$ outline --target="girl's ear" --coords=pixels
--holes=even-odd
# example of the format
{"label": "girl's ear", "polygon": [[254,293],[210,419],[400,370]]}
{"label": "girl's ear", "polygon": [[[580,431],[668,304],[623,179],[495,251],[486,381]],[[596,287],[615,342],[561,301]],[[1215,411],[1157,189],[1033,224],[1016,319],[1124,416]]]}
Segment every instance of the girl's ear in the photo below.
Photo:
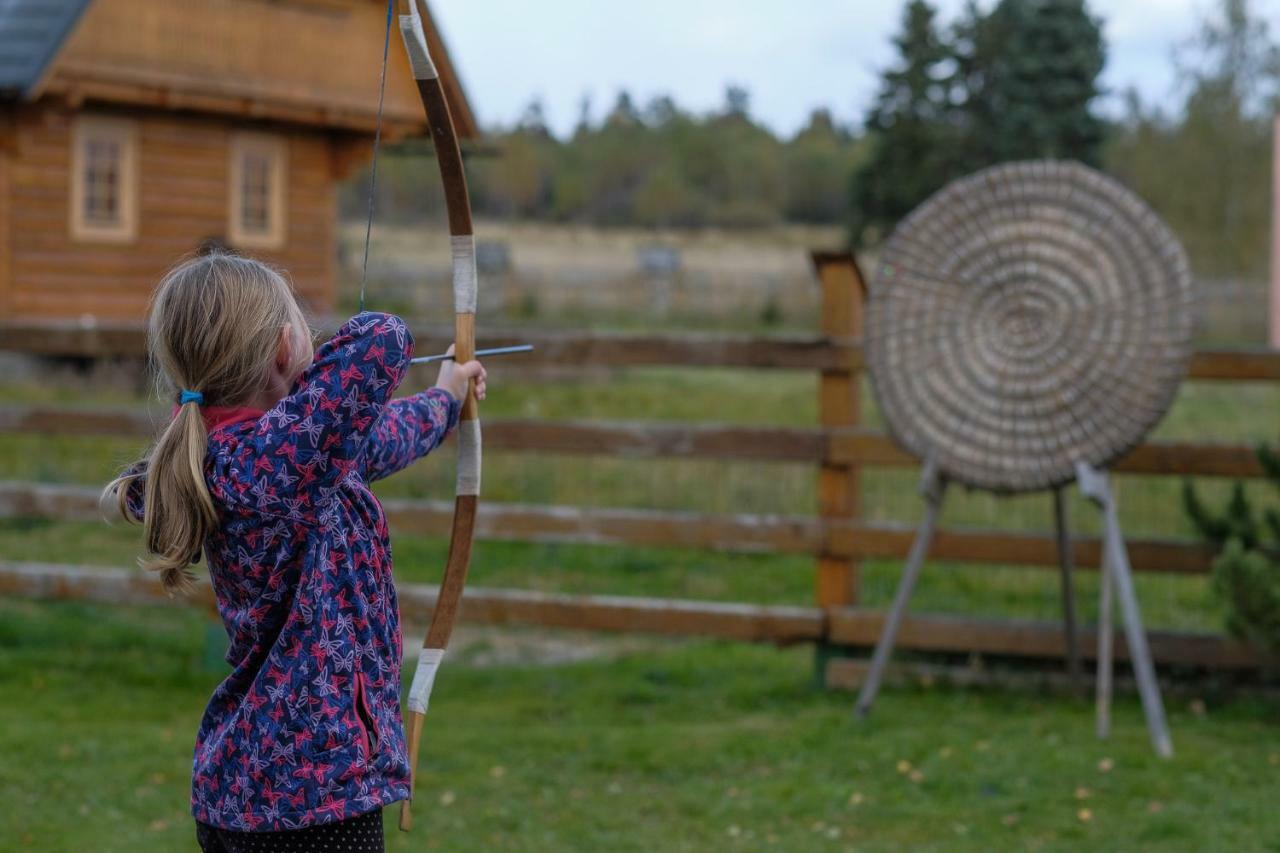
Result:
{"label": "girl's ear", "polygon": [[275,361],[276,369],[282,374],[287,373],[292,365],[295,345],[293,331],[291,325],[286,324],[281,326]]}

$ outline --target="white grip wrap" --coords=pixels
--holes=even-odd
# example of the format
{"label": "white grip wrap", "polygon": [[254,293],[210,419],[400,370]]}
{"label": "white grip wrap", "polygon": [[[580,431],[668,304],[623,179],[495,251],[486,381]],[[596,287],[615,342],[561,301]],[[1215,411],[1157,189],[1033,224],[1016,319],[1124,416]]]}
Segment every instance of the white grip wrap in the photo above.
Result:
{"label": "white grip wrap", "polygon": [[413,15],[399,15],[400,28],[402,39],[409,57],[414,78],[418,80],[436,79],[438,74],[430,56],[421,18],[417,13],[416,0],[413,0]]}
{"label": "white grip wrap", "polygon": [[476,310],[477,296],[477,282],[475,240],[473,235],[450,237],[452,259],[455,314],[474,314]]}
{"label": "white grip wrap", "polygon": [[481,475],[480,469],[481,451],[481,433],[479,419],[460,421],[458,429],[459,449],[456,488],[456,495],[479,495]]}
{"label": "white grip wrap", "polygon": [[426,714],[436,674],[444,654],[444,649],[423,648],[420,652],[417,667],[414,674],[408,696],[408,705],[411,711],[421,714]]}

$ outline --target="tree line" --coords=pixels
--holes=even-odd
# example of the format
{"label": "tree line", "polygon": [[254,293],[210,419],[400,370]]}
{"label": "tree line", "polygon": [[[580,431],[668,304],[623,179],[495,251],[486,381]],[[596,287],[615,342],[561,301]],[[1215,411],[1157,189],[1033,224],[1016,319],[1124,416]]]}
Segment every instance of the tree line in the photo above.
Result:
{"label": "tree line", "polygon": [[[1083,0],[999,0],[986,9],[972,1],[954,21],[944,22],[928,0],[908,0],[894,39],[896,59],[882,72],[877,95],[858,128],[841,125],[827,110],[817,110],[795,136],[780,137],[752,117],[748,91],[730,86],[721,107],[703,115],[684,110],[668,96],[638,106],[626,91],[597,119],[585,101],[575,130],[562,140],[550,131],[542,105],[535,100],[516,124],[486,133],[490,153],[471,157],[468,168],[476,211],[483,216],[601,225],[664,228],[756,228],[791,222],[844,225],[854,246],[875,245],[909,211],[950,180],[997,162],[1041,157],[1074,158],[1112,173],[1153,204],[1186,243],[1199,274],[1262,277],[1267,267],[1272,119],[1280,109],[1280,50],[1249,0],[1218,0],[1190,40],[1170,47],[1178,84],[1176,98],[1165,104],[1147,104],[1133,91],[1125,93],[1123,114],[1107,117],[1099,112],[1100,76],[1107,57],[1101,21]],[[440,211],[439,190],[423,144],[411,142],[383,152],[377,199],[379,220],[412,220]],[[350,218],[364,218],[366,183],[355,180],[344,189],[343,210]]]}

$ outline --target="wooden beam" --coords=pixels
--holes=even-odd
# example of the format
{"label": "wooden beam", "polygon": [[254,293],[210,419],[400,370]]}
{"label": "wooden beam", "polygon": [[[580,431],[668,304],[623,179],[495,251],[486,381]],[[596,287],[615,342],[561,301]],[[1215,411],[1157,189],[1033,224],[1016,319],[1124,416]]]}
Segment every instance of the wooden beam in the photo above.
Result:
{"label": "wooden beam", "polygon": [[[1247,445],[1206,444],[1177,441],[1153,440],[1136,448],[1113,465],[1112,470],[1121,473],[1137,474],[1258,478],[1265,476],[1255,449]],[[914,467],[920,464],[918,459],[902,449],[887,435],[879,431],[856,429],[831,431],[827,453],[834,459],[856,462],[869,466],[898,467]]]}
{"label": "wooden beam", "polygon": [[11,233],[13,225],[11,196],[12,192],[11,174],[17,131],[12,109],[0,106],[0,316],[11,316],[13,297]]}
{"label": "wooden beam", "polygon": [[[969,663],[950,664],[916,660],[891,662],[886,671],[885,682],[897,686],[939,686],[986,689],[1009,689],[1079,695],[1079,685],[1069,673],[1052,666],[976,665]],[[853,691],[859,689],[869,667],[869,660],[862,658],[835,657],[827,660],[823,682],[827,689]],[[1161,679],[1161,690],[1166,695],[1185,695],[1188,699],[1200,695],[1204,689],[1203,683],[1187,679]],[[1267,687],[1258,679],[1245,681],[1241,686],[1249,696],[1265,695],[1269,698],[1280,698],[1280,691]],[[1133,678],[1120,674],[1113,680],[1117,689],[1132,694],[1136,694],[1137,688]]]}
{"label": "wooden beam", "polygon": [[[583,364],[618,367],[651,365],[857,371],[864,369],[861,344],[858,340],[799,335],[765,336],[690,333],[665,335],[564,330],[492,328],[484,338],[484,346],[502,346],[527,342],[535,344],[535,351],[521,356],[521,364],[540,366],[569,366]],[[104,322],[85,325],[74,321],[0,320],[0,350],[87,357],[144,356],[144,328],[138,324]],[[1280,381],[1280,351],[1258,350],[1202,350],[1193,355],[1189,379],[1247,381]],[[449,327],[412,324],[419,352],[442,350],[452,339]]]}
{"label": "wooden beam", "polygon": [[[485,421],[485,442],[490,450],[510,452],[546,452],[570,455],[596,455],[626,458],[688,458],[818,463],[824,458],[867,467],[907,468],[919,463],[882,432],[860,428],[755,427],[720,424],[696,424],[637,421],[555,421],[531,418],[499,418]],[[134,438],[151,438],[162,423],[163,414],[137,408],[89,408],[0,403],[0,432],[25,432],[52,435],[106,435]],[[1140,446],[1116,463],[1112,470],[1132,474],[1258,478],[1265,476],[1254,448],[1244,445],[1197,444],[1188,442],[1156,441]]]}
{"label": "wooden beam", "polygon": [[[655,366],[766,368],[809,370],[834,369],[861,369],[861,350],[855,341],[838,342],[811,336],[779,336],[761,337],[725,334],[673,334],[663,335],[543,330],[489,329],[482,345],[495,347],[532,342],[535,351],[520,356],[521,366],[565,366],[586,365],[610,367]],[[144,329],[140,324],[106,323],[85,325],[75,322],[33,321],[0,321],[0,349],[34,354],[94,357],[139,357],[145,354]],[[443,351],[452,340],[453,330],[440,326],[411,326],[415,333],[417,353]]]}
{"label": "wooden beam", "polygon": [[[1056,539],[1052,535],[973,529],[944,529],[937,531],[929,555],[930,561],[1019,565],[1056,568],[1058,564]],[[1126,541],[1134,570],[1184,574],[1202,574],[1209,571],[1214,555],[1212,548],[1204,544],[1182,540],[1132,538]],[[828,532],[834,550],[867,559],[899,559],[907,553],[915,534],[915,528],[904,524],[869,524],[833,526]],[[1101,541],[1095,538],[1073,540],[1075,565],[1095,569],[1100,565]]]}
{"label": "wooden beam", "polygon": [[[735,553],[831,554],[854,559],[899,559],[908,551],[914,530],[905,525],[851,521],[823,523],[815,517],[770,515],[707,515],[685,512],[495,503],[484,503],[477,518],[477,538],[490,540],[706,549]],[[941,530],[937,534],[930,558],[939,562],[960,562],[1057,567],[1056,541],[1051,535],[980,530]],[[113,513],[98,506],[98,489],[63,485],[0,482],[0,518],[20,517],[93,522]],[[1177,540],[1133,539],[1127,543],[1134,570],[1189,574],[1207,573],[1214,555],[1207,545]],[[453,516],[452,502],[391,499],[382,501],[391,525],[422,534],[444,535]],[[1102,550],[1098,539],[1082,539],[1074,542],[1076,565],[1097,568]]]}
{"label": "wooden beam", "polygon": [[[672,457],[677,458],[732,459],[789,462],[817,462],[824,444],[819,430],[710,424],[676,424],[639,422],[553,421],[529,418],[488,419],[483,423],[486,449],[511,452],[548,452],[575,455],[601,455],[628,458]],[[162,421],[162,414],[136,408],[93,409],[38,405],[0,404],[0,432],[24,432],[54,435],[108,435],[133,438],[153,437]]]}
{"label": "wooden beam", "polygon": [[1272,182],[1271,265],[1269,336],[1270,347],[1280,352],[1280,112],[1276,113],[1273,126]]}
{"label": "wooden beam", "polygon": [[[858,339],[862,336],[865,287],[853,253],[814,253],[812,260],[822,291],[821,332],[832,339]],[[854,520],[861,515],[860,467],[854,461],[837,459],[824,454],[818,473],[818,514],[826,521]],[[861,418],[861,371],[835,368],[821,371],[819,386],[819,422],[825,430],[857,427]],[[816,555],[815,598],[820,607],[856,605],[860,595],[860,564],[847,556],[824,552]]]}
{"label": "wooden beam", "polygon": [[[1065,643],[1060,623],[1054,622],[977,619],[970,617],[931,615],[907,615],[898,636],[897,647],[903,649],[988,654],[1015,657],[1063,659]],[[1280,658],[1266,655],[1256,648],[1220,634],[1149,631],[1148,637],[1154,660],[1160,664],[1180,664],[1219,668],[1244,668],[1280,663]],[[884,617],[882,612],[855,608],[833,610],[829,615],[829,639],[831,643],[871,648],[879,636]],[[1096,659],[1096,633],[1091,628],[1081,631],[1081,652],[1088,659]],[[1115,637],[1115,653],[1118,659],[1128,659],[1128,650],[1122,632]]]}
{"label": "wooden beam", "polygon": [[[464,594],[460,617],[475,624],[528,625],[586,630],[647,633],[677,636],[699,636],[787,644],[818,639],[825,623],[817,608],[774,606],[616,596],[551,594],[513,589],[497,589],[469,586]],[[148,604],[170,600],[155,575],[136,570],[0,560],[0,592],[1,596],[69,600],[87,600],[115,604]],[[433,613],[437,589],[434,585],[397,584],[397,594],[403,620],[428,621]],[[205,606],[212,604],[212,590],[202,576],[193,595],[178,601]]]}
{"label": "wooden beam", "polygon": [[[611,596],[581,596],[471,587],[464,595],[461,617],[469,622],[712,637],[778,643],[790,643],[820,639],[825,618],[818,608],[765,606]],[[920,651],[961,652],[1025,658],[1061,658],[1064,650],[1060,625],[1048,622],[980,620],[966,617],[908,616],[899,635],[899,647]],[[115,604],[148,604],[170,600],[154,575],[135,570],[0,560],[0,596],[61,600],[86,600]],[[1280,664],[1280,659],[1223,635],[1156,631],[1148,633],[1156,663],[1223,669],[1243,669]],[[858,647],[870,647],[879,634],[883,613],[857,608],[834,608],[827,618],[831,642]],[[434,607],[435,587],[421,584],[402,584],[398,591],[405,620],[427,620]],[[199,582],[194,595],[178,601],[207,607],[213,596],[206,582]],[[1091,633],[1086,633],[1082,651],[1091,659],[1097,652]],[[1122,637],[1117,638],[1117,655],[1126,659],[1127,650]],[[851,673],[857,673],[857,662],[847,665]]]}
{"label": "wooden beam", "polygon": [[1189,379],[1206,380],[1253,381],[1280,381],[1280,350],[1252,349],[1248,350],[1200,350],[1193,355],[1189,372]]}

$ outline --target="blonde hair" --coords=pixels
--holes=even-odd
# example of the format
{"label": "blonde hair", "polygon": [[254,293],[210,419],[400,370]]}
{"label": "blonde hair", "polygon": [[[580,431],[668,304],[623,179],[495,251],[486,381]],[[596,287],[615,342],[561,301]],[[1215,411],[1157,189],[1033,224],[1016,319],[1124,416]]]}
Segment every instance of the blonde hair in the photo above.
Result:
{"label": "blonde hair", "polygon": [[[309,328],[289,282],[280,272],[257,260],[219,251],[182,261],[162,278],[152,298],[148,323],[148,354],[162,398],[176,400],[180,388],[201,393],[204,406],[242,406],[267,386],[272,364],[277,356],[283,327],[290,327],[294,336],[289,376],[296,376],[310,363]],[[145,569],[160,572],[163,585],[170,593],[188,588],[194,577],[188,568],[198,557],[205,540],[217,525],[217,513],[203,474],[208,435],[197,402],[183,403],[141,461],[107,485],[103,495],[113,497],[125,519],[136,520],[129,510],[129,492],[140,479],[144,497],[142,520],[147,555],[140,562]]]}

